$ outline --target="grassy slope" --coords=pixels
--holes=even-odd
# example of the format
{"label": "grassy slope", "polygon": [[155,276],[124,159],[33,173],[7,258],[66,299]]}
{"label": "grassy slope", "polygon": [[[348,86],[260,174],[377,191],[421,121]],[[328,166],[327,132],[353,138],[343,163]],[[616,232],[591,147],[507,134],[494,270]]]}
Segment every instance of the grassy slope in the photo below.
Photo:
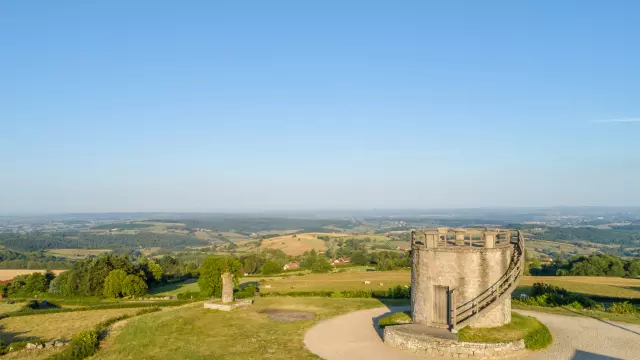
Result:
{"label": "grassy slope", "polygon": [[101,322],[122,314],[131,314],[136,313],[140,309],[116,309],[47,314],[5,318],[0,320],[0,327],[2,331],[0,334],[0,339],[6,343],[33,339],[46,341],[63,338],[70,340],[73,335],[80,331],[88,329]]}
{"label": "grassy slope", "polygon": [[[224,312],[203,309],[201,303],[161,312],[145,315],[129,320],[129,324],[113,337],[109,339],[99,354],[101,360],[117,359],[166,359],[168,354],[177,359],[318,359],[306,350],[303,341],[304,333],[317,321],[351,311],[382,306],[379,301],[372,299],[291,298],[261,298],[251,307],[231,312]],[[258,311],[267,308],[276,308],[309,311],[315,313],[316,317],[312,320],[288,323],[274,322]]]}

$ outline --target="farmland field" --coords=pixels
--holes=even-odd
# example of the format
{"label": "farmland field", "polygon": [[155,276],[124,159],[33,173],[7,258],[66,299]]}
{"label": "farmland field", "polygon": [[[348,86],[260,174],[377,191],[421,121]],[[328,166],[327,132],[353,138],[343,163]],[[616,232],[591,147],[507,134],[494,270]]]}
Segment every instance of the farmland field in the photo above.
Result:
{"label": "farmland field", "polygon": [[[261,285],[261,292],[284,292],[307,291],[335,291],[365,289],[374,290],[384,290],[397,285],[408,285],[410,281],[410,271],[390,271],[384,272],[360,271],[323,274],[313,274],[302,276],[289,276],[265,278]],[[515,294],[526,292],[535,282],[542,282],[563,287],[570,291],[592,295],[626,298],[640,298],[640,279],[630,279],[610,277],[575,277],[569,276],[563,277],[523,276],[518,289]],[[368,280],[371,284],[363,284]],[[269,284],[270,288],[264,286]],[[383,286],[378,285],[383,282]]]}
{"label": "farmland field", "polygon": [[[561,252],[570,253],[575,253],[579,255],[589,255],[597,252],[600,250],[596,247],[586,247],[584,248],[577,246],[571,244],[553,241],[539,240],[527,240],[525,243],[526,250],[535,252],[537,255],[541,255],[541,253]],[[539,250],[545,250],[543,251],[537,251]]]}
{"label": "farmland field", "polygon": [[594,295],[625,298],[640,298],[640,279],[630,279],[614,277],[590,277],[568,276],[559,277],[549,276],[524,276],[520,283],[519,291],[522,291],[537,282],[541,282],[562,287],[572,292]]}
{"label": "farmland field", "polygon": [[[364,271],[362,272],[342,272],[326,274],[313,274],[302,276],[294,276],[278,278],[268,278],[266,282],[261,283],[261,292],[281,292],[326,290],[335,291],[364,289],[375,290],[386,290],[390,287],[401,285],[409,285],[410,281],[410,271],[368,272]],[[367,280],[371,284],[364,284]],[[265,285],[271,286],[267,289]]]}
{"label": "farmland field", "polygon": [[60,256],[72,259],[80,259],[85,258],[89,256],[97,256],[113,251],[108,249],[52,249],[44,251],[49,255]]}
{"label": "farmland field", "polygon": [[[47,270],[20,269],[0,269],[0,280],[8,280],[12,279],[16,276],[21,275],[30,274],[34,272],[38,272],[45,273]],[[56,275],[61,273],[65,271],[66,270],[52,270],[52,272],[56,274]]]}
{"label": "farmland field", "polygon": [[261,249],[271,248],[272,249],[281,249],[288,255],[294,255],[292,256],[302,255],[304,252],[313,250],[322,251],[326,250],[325,242],[316,238],[314,235],[308,234],[299,234],[295,235],[289,235],[266,239],[262,241]]}
{"label": "farmland field", "polygon": [[0,339],[5,343],[34,339],[42,340],[46,341],[56,339],[70,339],[77,333],[84,330],[89,329],[101,322],[120,315],[129,314],[135,314],[139,309],[115,309],[58,313],[4,318],[0,320],[0,327],[2,331],[0,334]]}

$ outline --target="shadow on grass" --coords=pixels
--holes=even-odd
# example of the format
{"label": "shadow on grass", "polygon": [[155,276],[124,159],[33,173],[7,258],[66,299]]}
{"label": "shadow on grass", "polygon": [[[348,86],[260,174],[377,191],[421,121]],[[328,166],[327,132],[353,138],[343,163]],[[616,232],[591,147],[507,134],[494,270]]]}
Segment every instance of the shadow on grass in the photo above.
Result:
{"label": "shadow on grass", "polygon": [[33,341],[35,342],[43,340],[38,337],[30,336],[23,336],[28,333],[28,331],[16,332],[7,332],[4,330],[4,326],[0,326],[0,340],[5,344],[14,343],[12,342]]}
{"label": "shadow on grass", "polygon": [[188,285],[196,282],[196,279],[187,279],[187,280],[176,282],[165,284],[157,287],[151,288],[149,294],[151,295],[173,291],[183,288],[186,285]]}
{"label": "shadow on grass", "polygon": [[603,319],[597,317],[584,312],[580,312],[572,309],[568,307],[561,307],[564,309],[570,312],[577,314],[581,316],[584,316],[592,318],[601,322],[620,329],[640,336],[640,332],[635,331],[625,327]]}
{"label": "shadow on grass", "polygon": [[395,312],[406,311],[410,309],[410,303],[408,299],[379,299],[380,302],[386,306],[388,311],[378,316],[372,318],[372,326],[382,341],[384,338],[384,334],[383,329],[379,328],[379,323],[381,319]]}
{"label": "shadow on grass", "polygon": [[621,359],[593,353],[580,350],[576,350],[572,357],[571,356],[570,360],[623,360]]}

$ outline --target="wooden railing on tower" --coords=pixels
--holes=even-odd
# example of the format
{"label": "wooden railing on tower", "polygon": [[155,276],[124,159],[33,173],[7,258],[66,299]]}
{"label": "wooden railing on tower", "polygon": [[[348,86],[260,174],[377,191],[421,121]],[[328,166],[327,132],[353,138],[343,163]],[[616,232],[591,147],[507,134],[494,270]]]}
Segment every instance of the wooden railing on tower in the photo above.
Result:
{"label": "wooden railing on tower", "polygon": [[517,231],[517,236],[511,236],[510,241],[514,248],[511,261],[507,271],[503,274],[499,280],[472,299],[462,304],[457,303],[457,295],[454,289],[450,290],[449,299],[450,318],[449,319],[450,329],[455,332],[469,324],[473,318],[487,312],[512,293],[517,286],[524,270],[524,238],[521,231]]}

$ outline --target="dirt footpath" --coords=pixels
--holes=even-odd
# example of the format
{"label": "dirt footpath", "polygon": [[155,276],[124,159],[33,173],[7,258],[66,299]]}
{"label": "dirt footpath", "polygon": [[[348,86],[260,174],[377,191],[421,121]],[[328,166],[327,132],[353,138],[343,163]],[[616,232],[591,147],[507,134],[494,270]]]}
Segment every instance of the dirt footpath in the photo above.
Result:
{"label": "dirt footpath", "polygon": [[[554,344],[546,350],[522,354],[520,358],[528,360],[564,360],[587,360],[640,359],[640,325],[608,322],[586,317],[574,317],[526,311],[517,312],[535,317],[548,326],[554,338]],[[382,341],[373,325],[373,319],[390,311],[388,307],[384,307],[351,313],[320,322],[305,334],[304,343],[310,351],[326,360],[360,359],[375,360],[413,360],[426,358],[387,346]],[[407,308],[391,308],[391,311],[402,311]]]}

